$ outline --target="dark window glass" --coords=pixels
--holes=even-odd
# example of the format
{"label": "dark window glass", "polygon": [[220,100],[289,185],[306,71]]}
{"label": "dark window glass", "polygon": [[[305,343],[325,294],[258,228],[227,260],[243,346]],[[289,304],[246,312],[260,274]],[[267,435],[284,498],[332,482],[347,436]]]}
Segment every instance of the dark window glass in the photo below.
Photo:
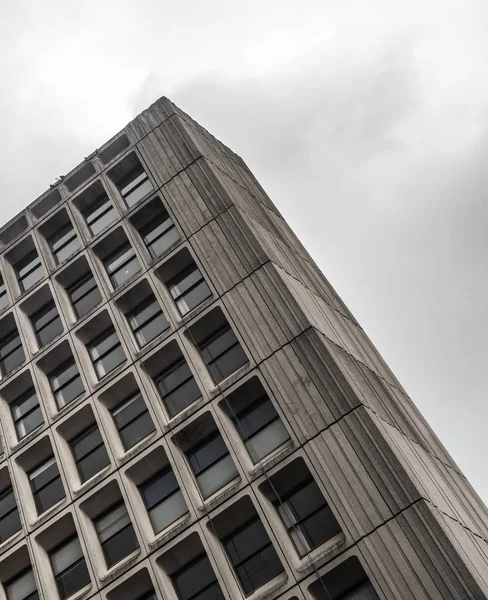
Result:
{"label": "dark window glass", "polygon": [[209,560],[206,555],[202,555],[180,570],[172,576],[173,583],[178,596],[179,600],[223,600],[224,596],[218,583],[216,577]]}
{"label": "dark window glass", "polygon": [[158,600],[156,595],[153,589],[149,592],[147,592],[142,595],[143,596],[139,596],[134,600]]}
{"label": "dark window glass", "polygon": [[127,314],[127,320],[139,346],[141,348],[150,342],[169,328],[169,324],[161,308],[153,294],[135,307],[131,312]]}
{"label": "dark window glass", "polygon": [[110,279],[114,287],[117,288],[134,275],[140,271],[141,267],[138,259],[135,254],[134,250],[128,241],[126,241],[116,249],[104,260],[104,264]]}
{"label": "dark window glass", "polygon": [[367,581],[360,584],[353,589],[345,593],[335,597],[334,600],[379,600],[377,595],[373,587],[369,581]]}
{"label": "dark window glass", "polygon": [[104,193],[101,197],[100,197],[83,211],[83,215],[92,235],[95,235],[107,227],[117,219],[117,214],[115,208],[112,203]]}
{"label": "dark window glass", "polygon": [[79,319],[80,318],[101,302],[102,298],[101,294],[91,271],[90,271],[83,276],[71,285],[67,290],[69,296],[76,315]]}
{"label": "dark window glass", "polygon": [[57,405],[59,409],[70,403],[82,394],[85,390],[76,364],[72,356],[48,375],[50,383]]}
{"label": "dark window glass", "polygon": [[180,239],[180,235],[171,218],[165,210],[163,210],[138,230],[148,250],[152,257],[158,257]]}
{"label": "dark window glass", "polygon": [[232,413],[232,418],[253,462],[257,462],[287,441],[290,437],[270,399],[265,394],[243,410],[236,414]]}
{"label": "dark window glass", "polygon": [[125,354],[114,327],[110,327],[105,331],[95,340],[89,344],[88,351],[97,374],[100,379],[112,371],[126,360]]}
{"label": "dark window glass", "polygon": [[90,584],[90,578],[88,570],[78,537],[73,537],[50,552],[50,559],[53,572],[56,582],[59,595],[62,600],[71,596],[81,589]]}
{"label": "dark window glass", "polygon": [[28,568],[28,569],[16,576],[5,584],[7,600],[38,600],[39,596],[37,591],[37,587],[32,569]]}
{"label": "dark window glass", "polygon": [[215,383],[219,383],[249,361],[234,332],[228,324],[217,332],[213,334],[199,345],[202,356],[205,361]]}
{"label": "dark window glass", "polygon": [[149,193],[154,188],[142,166],[139,164],[117,182],[117,186],[128,207],[133,206]]}
{"label": "dark window glass", "polygon": [[159,392],[170,415],[174,416],[201,396],[200,390],[185,360],[182,359],[169,367],[156,378],[156,384]]}
{"label": "dark window glass", "polygon": [[49,239],[49,244],[57,265],[61,263],[77,251],[80,247],[80,242],[71,223],[67,223],[56,231]]}
{"label": "dark window glass", "polygon": [[38,514],[40,515],[65,497],[65,493],[56,461],[53,455],[44,462],[29,473],[30,484]]}
{"label": "dark window glass", "polygon": [[12,486],[0,493],[0,543],[4,542],[21,529],[21,524],[19,514]]}
{"label": "dark window glass", "polygon": [[203,497],[206,498],[213,494],[238,476],[238,472],[226,445],[221,435],[218,432],[208,437],[187,453],[189,462],[195,476]]}
{"label": "dark window glass", "polygon": [[99,430],[96,424],[83,431],[83,432],[70,443],[73,455],[82,484],[111,463]]}
{"label": "dark window glass", "polygon": [[300,556],[305,555],[319,545],[338,534],[342,530],[314,480],[309,479],[284,497],[281,501],[277,497],[275,504],[279,513]]}
{"label": "dark window glass", "polygon": [[0,275],[0,310],[4,309],[9,303],[9,299],[5,283],[4,282],[2,277]]}
{"label": "dark window glass", "polygon": [[51,341],[63,331],[63,326],[57,309],[55,304],[52,300],[31,316],[32,325],[38,341],[39,347],[42,347]]}
{"label": "dark window glass", "polygon": [[138,393],[123,401],[111,412],[124,448],[127,451],[155,430],[154,424],[148,411],[145,403],[141,395]]}
{"label": "dark window glass", "polygon": [[0,367],[1,375],[5,376],[21,364],[25,360],[25,356],[20,337],[17,328],[0,339]]}
{"label": "dark window glass", "polygon": [[212,295],[211,291],[199,269],[194,264],[184,270],[168,283],[168,289],[182,317]]}
{"label": "dark window glass", "polygon": [[237,575],[245,594],[250,594],[283,571],[283,567],[267,533],[258,517],[249,522],[243,527],[229,536],[224,541],[224,546]]}
{"label": "dark window glass", "polygon": [[32,287],[44,277],[44,270],[39,256],[35,250],[33,250],[15,265],[15,269],[21,291],[26,291]]}
{"label": "dark window glass", "polygon": [[120,503],[105,513],[95,521],[95,526],[107,565],[109,568],[133,552],[139,547],[133,527],[125,505]]}
{"label": "dark window glass", "polygon": [[158,473],[149,480],[139,486],[139,490],[143,499],[147,510],[155,533],[158,533],[189,511],[172,469],[168,467]]}
{"label": "dark window glass", "polygon": [[17,435],[19,441],[31,432],[43,424],[44,420],[39,402],[34,388],[32,387],[12,402],[10,406],[12,416]]}

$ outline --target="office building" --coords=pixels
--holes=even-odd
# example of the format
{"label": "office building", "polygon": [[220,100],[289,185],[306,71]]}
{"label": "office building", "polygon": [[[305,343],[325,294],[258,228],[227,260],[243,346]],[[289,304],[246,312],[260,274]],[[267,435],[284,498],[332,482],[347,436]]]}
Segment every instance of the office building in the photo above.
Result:
{"label": "office building", "polygon": [[488,521],[485,507],[358,324],[241,159],[164,97],[147,109],[0,230],[0,419],[2,446],[0,470],[0,599],[187,600],[251,599],[256,600],[460,600],[488,598]]}

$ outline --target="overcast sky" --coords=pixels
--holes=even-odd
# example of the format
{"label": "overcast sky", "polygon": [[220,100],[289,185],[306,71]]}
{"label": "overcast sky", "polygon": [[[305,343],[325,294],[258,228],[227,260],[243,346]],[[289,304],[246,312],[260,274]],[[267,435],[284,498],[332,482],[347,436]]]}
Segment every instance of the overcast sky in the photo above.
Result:
{"label": "overcast sky", "polygon": [[110,1],[21,0],[3,5],[0,26],[0,222],[7,221],[158,97],[165,94],[243,157],[343,298],[480,494],[488,501],[486,470],[488,447],[488,407],[486,386],[488,347],[488,185],[488,5],[485,0],[314,0],[206,0],[116,0]]}

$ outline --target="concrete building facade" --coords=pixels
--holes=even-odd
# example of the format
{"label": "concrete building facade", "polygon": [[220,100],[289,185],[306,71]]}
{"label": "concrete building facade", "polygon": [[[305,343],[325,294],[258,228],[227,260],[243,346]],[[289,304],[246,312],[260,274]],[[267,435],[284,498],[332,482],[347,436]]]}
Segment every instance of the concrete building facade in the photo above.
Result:
{"label": "concrete building facade", "polygon": [[2,444],[0,463],[0,599],[205,600],[250,598],[254,600],[460,600],[488,598],[488,511],[342,301],[320,271],[242,160],[164,97],[151,106],[0,230],[0,421]]}

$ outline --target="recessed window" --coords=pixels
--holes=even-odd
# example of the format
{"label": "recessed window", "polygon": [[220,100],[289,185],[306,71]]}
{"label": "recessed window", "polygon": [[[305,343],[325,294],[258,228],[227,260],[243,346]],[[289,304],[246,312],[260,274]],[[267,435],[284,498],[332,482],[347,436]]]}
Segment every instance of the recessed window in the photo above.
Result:
{"label": "recessed window", "polygon": [[90,577],[86,563],[78,537],[76,536],[64,542],[49,553],[52,568],[60,598],[63,600],[71,596],[89,584],[90,584]]}
{"label": "recessed window", "polygon": [[5,583],[5,588],[7,600],[39,600],[39,597],[35,580],[32,568],[29,568],[17,575],[12,579]]}
{"label": "recessed window", "polygon": [[69,220],[65,224],[58,228],[58,230],[49,237],[48,242],[55,260],[56,264],[60,264],[76,252],[80,247],[80,242],[71,222]]}
{"label": "recessed window", "polygon": [[88,480],[110,464],[110,460],[98,427],[95,423],[70,442],[71,448],[81,482],[83,483]]}
{"label": "recessed window", "polygon": [[213,494],[238,476],[238,472],[226,445],[221,435],[218,431],[214,431],[212,434],[202,440],[187,452],[187,458],[202,494],[203,498],[207,498]]}
{"label": "recessed window", "polygon": [[19,285],[21,291],[27,291],[39,282],[44,276],[44,269],[42,265],[41,259],[38,254],[37,251],[33,250],[15,264],[14,268],[16,272]]}
{"label": "recessed window", "polygon": [[52,391],[59,409],[67,405],[83,394],[85,390],[75,360],[71,357],[60,365],[53,371],[49,375],[49,379]]}
{"label": "recessed window", "polygon": [[12,402],[10,406],[12,417],[17,435],[19,441],[43,424],[44,420],[38,398],[34,388],[32,387],[26,391]]}
{"label": "recessed window", "polygon": [[51,300],[31,316],[31,322],[40,348],[41,348],[63,332],[63,327],[59,313],[53,300]]}
{"label": "recessed window", "polygon": [[[16,327],[14,326],[0,338],[0,371],[2,376],[4,377],[25,361],[25,355],[20,336]],[[4,328],[0,326],[2,330]]]}
{"label": "recessed window", "polygon": [[95,524],[96,531],[100,542],[107,565],[109,568],[123,559],[135,551],[139,547],[132,523],[124,503],[123,502],[112,507],[105,513],[96,519]]}
{"label": "recessed window", "polygon": [[185,359],[181,359],[170,365],[154,379],[161,397],[170,415],[174,416],[201,396],[201,392]]}
{"label": "recessed window", "polygon": [[72,283],[67,289],[67,292],[75,313],[78,318],[82,317],[101,302],[102,297],[92,272],[90,270]]}
{"label": "recessed window", "polygon": [[96,235],[117,220],[117,213],[113,204],[106,194],[103,192],[87,206],[82,210],[82,214],[92,235]]}
{"label": "recessed window", "polygon": [[260,519],[256,517],[228,536],[223,541],[223,545],[234,568],[242,588],[247,596],[282,572],[283,567],[268,535]]}
{"label": "recessed window", "polygon": [[136,393],[123,401],[112,410],[112,415],[125,451],[127,451],[145,438],[156,429],[155,427],[141,393]]}
{"label": "recessed window", "polygon": [[138,487],[144,502],[145,506],[155,533],[158,533],[188,512],[188,510],[182,493],[172,469],[169,467],[155,474],[155,475]]}
{"label": "recessed window", "polygon": [[88,351],[99,380],[112,371],[125,361],[126,357],[118,336],[113,326],[105,330],[104,332],[88,345]]}
{"label": "recessed window", "polygon": [[36,508],[39,516],[65,497],[65,493],[58,466],[54,456],[51,456],[28,474]]}
{"label": "recessed window", "polygon": [[180,235],[172,219],[169,215],[159,199],[157,198],[147,204],[142,208],[131,218],[131,222],[138,232],[152,257],[155,258],[159,256],[180,240]]}
{"label": "recessed window", "polygon": [[189,331],[191,338],[197,346],[215,383],[218,384],[238,369],[248,363],[248,359],[234,332],[228,323],[220,309],[216,309],[206,315],[191,327]]}
{"label": "recessed window", "polygon": [[126,315],[130,327],[140,348],[142,348],[169,328],[169,324],[154,294],[151,294],[140,303]]}
{"label": "recessed window", "polygon": [[192,561],[172,576],[172,581],[179,599],[180,600],[224,600],[224,597],[209,560],[204,553]]}
{"label": "recessed window", "polygon": [[341,532],[341,529],[330,508],[312,477],[300,483],[283,497],[275,498],[275,505],[285,525],[299,555],[303,556],[324,542]]}
{"label": "recessed window", "polygon": [[191,266],[180,273],[173,280],[168,283],[168,289],[179,311],[182,316],[188,313],[205,300],[212,295],[209,287],[199,269],[195,266]]}
{"label": "recessed window", "polygon": [[114,182],[118,190],[129,208],[133,206],[153,190],[153,186],[140,162],[135,154],[131,153],[110,170],[109,176]]}
{"label": "recessed window", "polygon": [[112,252],[103,260],[107,273],[114,287],[117,288],[134,275],[139,272],[141,268],[140,263],[131,244],[126,240]]}
{"label": "recessed window", "polygon": [[5,283],[2,277],[0,275],[0,311],[9,305],[9,299]]}
{"label": "recessed window", "polygon": [[357,557],[351,557],[342,562],[332,570],[326,573],[309,586],[309,591],[313,600],[380,600],[368,578]]}
{"label": "recessed window", "polygon": [[0,493],[0,543],[3,543],[21,529],[21,523],[17,505],[12,487],[10,485]]}
{"label": "recessed window", "polygon": [[244,443],[252,461],[256,463],[290,439],[289,435],[274,406],[259,382],[252,379],[226,398],[223,404],[224,408],[228,408],[229,415],[233,421],[236,428]]}

